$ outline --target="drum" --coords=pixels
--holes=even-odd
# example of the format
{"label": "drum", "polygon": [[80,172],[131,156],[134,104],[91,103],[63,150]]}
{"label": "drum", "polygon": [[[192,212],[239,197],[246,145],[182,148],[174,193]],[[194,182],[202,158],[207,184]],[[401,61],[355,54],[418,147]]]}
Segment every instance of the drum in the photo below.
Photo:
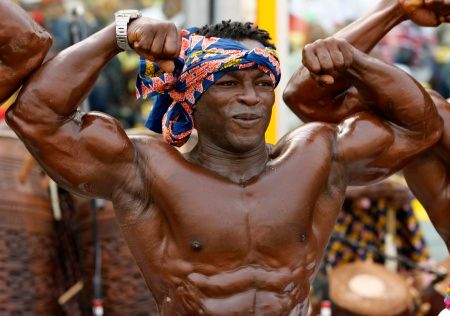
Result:
{"label": "drum", "polygon": [[409,285],[403,277],[387,269],[382,265],[369,262],[356,262],[342,265],[332,270],[329,276],[329,295],[334,304],[353,315],[370,316],[391,316],[404,314],[412,305],[412,298]]}
{"label": "drum", "polygon": [[[158,315],[156,304],[139,270],[121,233],[120,228],[115,218],[113,207],[111,202],[105,202],[105,206],[101,208],[97,209],[97,218],[98,236],[101,247],[101,273],[104,314],[110,316],[118,315],[116,316],[130,315],[143,316]],[[84,259],[83,265],[85,272],[84,280],[86,295],[91,298],[93,297],[93,290],[92,281],[94,273],[94,248],[91,201],[86,199],[74,196],[75,203],[75,207],[79,220],[79,226],[77,229],[82,258]]]}
{"label": "drum", "polygon": [[24,182],[19,181],[19,175],[23,168],[25,160],[31,157],[27,150],[20,140],[11,131],[0,131],[0,138],[0,269],[0,315],[58,315],[62,312],[57,302],[58,297],[63,293],[61,281],[59,277],[60,266],[58,252],[58,242],[54,227],[54,222],[48,192],[43,183],[44,174],[36,163],[30,165],[28,176]]}

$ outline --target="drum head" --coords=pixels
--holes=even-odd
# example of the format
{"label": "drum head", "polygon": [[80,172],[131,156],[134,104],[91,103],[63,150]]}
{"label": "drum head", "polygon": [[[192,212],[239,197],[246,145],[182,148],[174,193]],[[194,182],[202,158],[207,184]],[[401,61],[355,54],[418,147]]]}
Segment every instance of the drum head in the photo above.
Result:
{"label": "drum head", "polygon": [[412,304],[412,299],[407,282],[401,276],[394,273],[387,269],[382,265],[368,262],[356,262],[343,265],[331,271],[329,279],[329,288],[331,300],[339,307],[357,315],[374,316],[388,316],[397,315],[405,311]]}

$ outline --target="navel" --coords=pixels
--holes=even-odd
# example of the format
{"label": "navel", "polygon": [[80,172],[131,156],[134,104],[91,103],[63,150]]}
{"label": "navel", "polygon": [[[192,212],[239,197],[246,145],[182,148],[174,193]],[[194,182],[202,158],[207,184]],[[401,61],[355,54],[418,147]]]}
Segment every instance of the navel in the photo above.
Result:
{"label": "navel", "polygon": [[198,252],[202,250],[203,246],[201,242],[197,240],[193,240],[191,244],[191,249],[194,251]]}

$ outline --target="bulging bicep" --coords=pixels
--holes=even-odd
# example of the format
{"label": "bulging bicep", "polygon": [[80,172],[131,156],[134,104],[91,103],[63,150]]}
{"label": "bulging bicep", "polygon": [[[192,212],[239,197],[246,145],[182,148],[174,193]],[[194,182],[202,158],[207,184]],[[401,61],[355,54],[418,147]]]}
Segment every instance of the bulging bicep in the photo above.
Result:
{"label": "bulging bicep", "polygon": [[135,154],[134,146],[117,120],[101,113],[90,113],[84,114],[77,111],[72,118],[59,123],[55,123],[50,126],[41,125],[29,126],[26,132],[19,135],[33,155],[49,175],[60,185],[69,190],[86,196],[110,199],[115,189],[133,166]]}
{"label": "bulging bicep", "polygon": [[380,180],[403,168],[410,160],[431,145],[428,140],[424,140],[422,136],[385,121],[371,113],[367,112],[361,112],[350,117],[338,125],[335,149],[335,159],[344,165],[351,185],[361,185],[366,184]]}

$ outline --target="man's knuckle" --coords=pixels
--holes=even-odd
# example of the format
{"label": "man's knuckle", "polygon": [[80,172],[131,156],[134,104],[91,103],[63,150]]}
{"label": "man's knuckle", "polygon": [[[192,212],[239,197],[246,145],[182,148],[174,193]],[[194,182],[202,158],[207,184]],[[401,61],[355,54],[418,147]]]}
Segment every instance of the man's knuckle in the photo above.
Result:
{"label": "man's knuckle", "polygon": [[164,51],[165,54],[169,56],[175,55],[176,51],[176,47],[173,46],[175,45],[170,44],[166,44],[163,51]]}
{"label": "man's knuckle", "polygon": [[337,38],[336,40],[338,44],[342,45],[346,46],[344,45],[349,45],[348,41],[342,38]]}

